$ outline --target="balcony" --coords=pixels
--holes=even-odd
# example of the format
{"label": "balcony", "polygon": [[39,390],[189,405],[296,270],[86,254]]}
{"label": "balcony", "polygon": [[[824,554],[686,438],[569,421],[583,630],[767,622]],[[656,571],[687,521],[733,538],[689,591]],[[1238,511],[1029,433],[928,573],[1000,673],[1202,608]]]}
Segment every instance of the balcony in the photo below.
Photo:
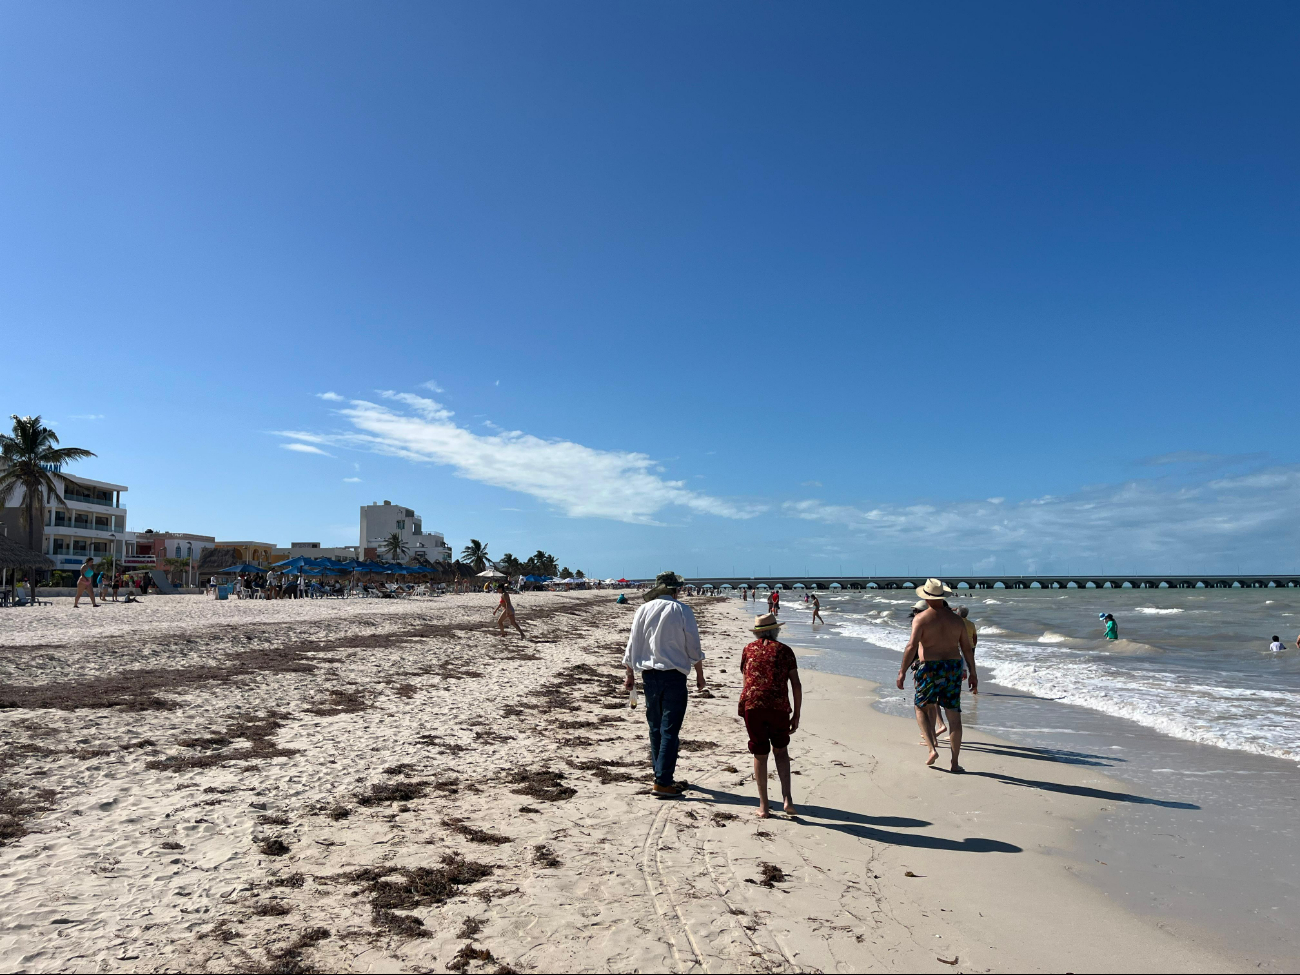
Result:
{"label": "balcony", "polygon": [[63,497],[65,501],[71,504],[89,504],[111,508],[115,506],[111,499],[100,499],[82,495],[77,495],[65,493]]}

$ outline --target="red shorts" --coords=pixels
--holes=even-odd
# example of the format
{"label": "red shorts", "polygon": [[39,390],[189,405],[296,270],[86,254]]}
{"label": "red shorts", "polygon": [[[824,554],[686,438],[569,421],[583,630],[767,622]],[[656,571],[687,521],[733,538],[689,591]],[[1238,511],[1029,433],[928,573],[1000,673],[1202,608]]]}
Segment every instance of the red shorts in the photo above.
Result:
{"label": "red shorts", "polygon": [[744,720],[749,737],[748,750],[755,755],[767,755],[772,747],[783,749],[788,746],[790,739],[790,713],[774,708],[752,708],[745,711]]}

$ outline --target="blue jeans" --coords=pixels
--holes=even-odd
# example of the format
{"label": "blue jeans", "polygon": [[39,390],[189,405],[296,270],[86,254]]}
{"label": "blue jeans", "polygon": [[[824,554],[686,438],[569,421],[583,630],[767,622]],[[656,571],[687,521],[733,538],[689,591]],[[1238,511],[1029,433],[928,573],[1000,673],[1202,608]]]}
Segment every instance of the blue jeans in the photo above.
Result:
{"label": "blue jeans", "polygon": [[651,752],[656,784],[666,786],[673,785],[679,747],[679,732],[684,719],[688,700],[687,675],[675,670],[660,671],[647,669],[642,672],[644,688],[646,717],[648,721]]}

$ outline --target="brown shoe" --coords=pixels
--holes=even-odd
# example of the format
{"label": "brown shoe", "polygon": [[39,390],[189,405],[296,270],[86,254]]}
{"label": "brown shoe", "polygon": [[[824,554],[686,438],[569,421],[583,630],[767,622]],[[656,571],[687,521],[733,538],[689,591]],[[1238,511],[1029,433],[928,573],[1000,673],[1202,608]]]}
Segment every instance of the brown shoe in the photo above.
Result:
{"label": "brown shoe", "polygon": [[658,798],[677,798],[681,796],[683,790],[675,785],[669,786],[654,784],[651,791],[654,796]]}

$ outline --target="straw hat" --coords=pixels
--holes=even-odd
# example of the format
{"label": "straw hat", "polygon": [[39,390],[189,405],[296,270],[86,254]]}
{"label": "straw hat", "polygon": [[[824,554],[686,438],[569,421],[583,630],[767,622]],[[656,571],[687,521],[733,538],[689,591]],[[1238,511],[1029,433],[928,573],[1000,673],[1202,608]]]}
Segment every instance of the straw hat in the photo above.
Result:
{"label": "straw hat", "polygon": [[916,588],[916,594],[924,600],[937,601],[953,594],[953,590],[936,578],[929,578],[925,584]]}
{"label": "straw hat", "polygon": [[782,625],[778,620],[775,614],[767,613],[755,617],[754,624],[752,630],[756,633],[779,629]]}
{"label": "straw hat", "polygon": [[674,571],[668,570],[658,574],[656,578],[656,585],[645,593],[642,598],[644,602],[649,602],[679,588],[685,584],[685,580]]}

